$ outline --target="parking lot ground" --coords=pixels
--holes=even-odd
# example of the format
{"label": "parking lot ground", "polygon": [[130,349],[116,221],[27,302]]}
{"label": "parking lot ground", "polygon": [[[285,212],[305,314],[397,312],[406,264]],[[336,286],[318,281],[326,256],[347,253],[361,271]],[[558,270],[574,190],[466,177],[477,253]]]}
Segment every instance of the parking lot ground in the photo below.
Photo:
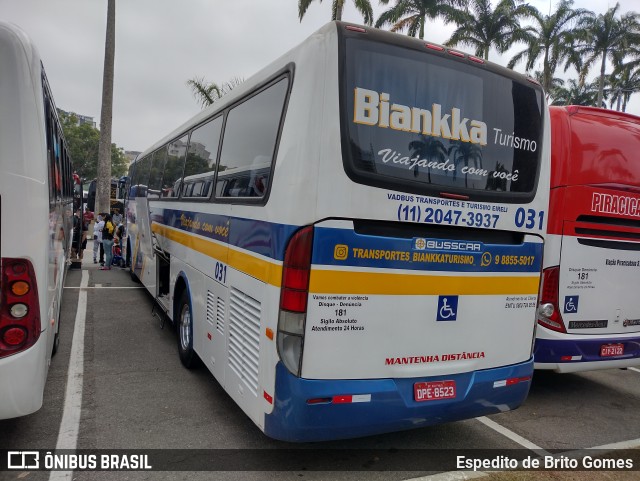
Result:
{"label": "parking lot ground", "polygon": [[593,447],[640,438],[640,410],[636,409],[640,401],[640,373],[630,370],[615,369],[575,374],[560,374],[544,371],[535,371],[530,393],[523,406],[514,411],[489,417],[493,420],[546,450],[573,450]]}
{"label": "parking lot ground", "polygon": [[[80,292],[86,293],[82,400],[77,442],[78,449],[173,449],[289,450],[293,448],[336,450],[424,450],[425,456],[432,450],[447,453],[466,449],[471,454],[490,450],[499,454],[517,450],[522,454],[537,446],[548,451],[568,452],[613,444],[640,440],[640,412],[634,407],[640,404],[640,372],[636,370],[613,370],[563,375],[536,371],[528,400],[517,410],[487,417],[364,438],[306,445],[283,443],[267,438],[247,417],[206,369],[185,370],[178,359],[175,332],[169,322],[162,326],[160,319],[152,314],[153,300],[124,270],[99,271],[96,265],[84,263],[83,271],[69,271],[63,303],[62,340],[59,353],[53,360],[45,394],[45,404],[39,412],[23,418],[0,421],[0,449],[55,449],[61,422]],[[74,472],[73,480],[165,479],[266,480],[404,480],[437,474],[442,479],[464,479],[462,472],[362,471],[355,465],[344,471],[287,471],[185,472],[157,471],[146,473]],[[640,480],[640,472],[577,471],[520,471],[488,472],[483,478],[491,481],[568,480]],[[0,479],[49,480],[47,472],[0,473]],[[80,289],[82,275],[88,276],[86,288]]]}

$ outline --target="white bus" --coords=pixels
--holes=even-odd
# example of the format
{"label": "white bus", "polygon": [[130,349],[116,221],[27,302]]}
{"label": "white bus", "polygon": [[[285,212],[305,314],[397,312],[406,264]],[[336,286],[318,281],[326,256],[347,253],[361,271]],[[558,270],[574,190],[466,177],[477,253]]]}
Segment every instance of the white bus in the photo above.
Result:
{"label": "white bus", "polygon": [[187,368],[201,361],[261,430],[278,440],[305,441],[355,437],[456,420],[517,408],[527,395],[533,370],[532,350],[548,198],[549,168],[548,112],[541,87],[525,77],[472,56],[402,35],[332,22],[141,154],[130,172],[131,185],[126,207],[133,275],[144,284],[177,327],[179,356]]}
{"label": "white bus", "polygon": [[[0,419],[22,416],[37,411],[42,405],[44,388],[51,358],[58,345],[60,303],[69,253],[72,241],[74,188],[72,168],[54,103],[41,61],[36,49],[24,32],[15,26],[0,22],[0,110],[3,120],[0,126],[0,384]],[[81,206],[82,190],[79,184],[78,199]]]}

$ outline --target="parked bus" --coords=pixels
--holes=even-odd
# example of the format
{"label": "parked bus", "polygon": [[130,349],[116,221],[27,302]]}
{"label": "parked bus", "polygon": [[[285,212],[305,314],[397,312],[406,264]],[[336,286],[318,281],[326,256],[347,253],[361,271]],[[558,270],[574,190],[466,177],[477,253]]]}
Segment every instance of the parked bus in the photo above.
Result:
{"label": "parked bus", "polygon": [[[0,387],[0,419],[23,416],[37,411],[42,405],[44,388],[51,357],[59,344],[59,316],[63,285],[72,241],[74,189],[72,168],[51,91],[37,50],[23,31],[13,25],[0,22],[0,110],[4,119],[16,120],[2,123],[0,130]],[[82,200],[81,184],[75,194]]]}
{"label": "parked bus", "polygon": [[552,168],[548,241],[545,247],[543,287],[535,351],[535,368],[565,372],[640,366],[640,303],[636,297],[640,267],[640,163],[637,156],[640,151],[640,117],[598,108],[570,106],[551,108],[552,146]]}
{"label": "parked bus", "polygon": [[[124,214],[124,200],[126,177],[122,177],[119,179],[110,179],[110,214]],[[97,184],[96,178],[90,182],[87,197],[87,210],[95,213],[95,208]]]}
{"label": "parked bus", "polygon": [[469,55],[401,35],[334,21],[145,151],[132,166],[127,215],[133,275],[141,281],[177,327],[179,359],[189,368],[201,361],[258,427],[273,438],[292,441],[336,439],[394,431],[500,412],[520,406],[528,392],[533,369],[532,352],[548,199],[549,167],[548,113],[541,86],[523,76]]}

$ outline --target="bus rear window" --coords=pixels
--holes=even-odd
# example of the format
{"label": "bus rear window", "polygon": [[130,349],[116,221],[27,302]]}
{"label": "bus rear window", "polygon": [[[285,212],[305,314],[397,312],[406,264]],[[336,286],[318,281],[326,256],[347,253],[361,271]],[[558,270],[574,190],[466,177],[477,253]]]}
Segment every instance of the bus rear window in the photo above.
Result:
{"label": "bus rear window", "polygon": [[542,146],[543,101],[541,89],[508,73],[501,75],[488,66],[477,66],[455,59],[414,49],[351,38],[346,38],[342,64],[342,113],[343,150],[346,170],[354,181],[376,186],[415,193],[432,194],[441,192],[458,193],[478,199],[506,202],[528,202],[535,196]]}

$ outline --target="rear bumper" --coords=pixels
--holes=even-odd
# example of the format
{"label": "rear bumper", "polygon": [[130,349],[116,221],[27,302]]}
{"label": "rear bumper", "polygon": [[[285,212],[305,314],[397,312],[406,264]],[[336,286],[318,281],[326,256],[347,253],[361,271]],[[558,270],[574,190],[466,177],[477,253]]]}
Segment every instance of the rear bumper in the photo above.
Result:
{"label": "rear bumper", "polygon": [[[273,412],[265,416],[265,433],[275,439],[298,442],[317,441],[350,438],[403,430],[475,417],[515,409],[524,401],[529,391],[533,369],[533,358],[526,362],[506,367],[484,370],[476,372],[437,377],[359,380],[311,380],[294,377],[280,362],[276,368],[276,383]],[[421,381],[456,380],[457,399],[418,402],[414,400],[414,384]],[[342,395],[342,402],[326,402],[318,404],[307,404],[308,399],[333,398]],[[529,378],[515,384],[507,385],[502,381],[514,378]],[[343,402],[353,396],[354,402]]]}
{"label": "rear bumper", "polygon": [[48,336],[46,332],[42,332],[37,342],[25,351],[0,359],[0,408],[0,419],[5,419],[28,415],[40,409],[43,401],[43,394],[47,371],[46,349]]}
{"label": "rear bumper", "polygon": [[[614,336],[594,338],[590,337],[586,339],[564,339],[560,340],[544,339],[536,338],[534,350],[535,369],[542,369],[553,370],[557,372],[576,372],[592,370],[629,367],[640,365],[640,336],[634,337],[614,337]],[[619,344],[624,344],[624,355],[615,357],[600,357],[600,347],[605,344]]]}

